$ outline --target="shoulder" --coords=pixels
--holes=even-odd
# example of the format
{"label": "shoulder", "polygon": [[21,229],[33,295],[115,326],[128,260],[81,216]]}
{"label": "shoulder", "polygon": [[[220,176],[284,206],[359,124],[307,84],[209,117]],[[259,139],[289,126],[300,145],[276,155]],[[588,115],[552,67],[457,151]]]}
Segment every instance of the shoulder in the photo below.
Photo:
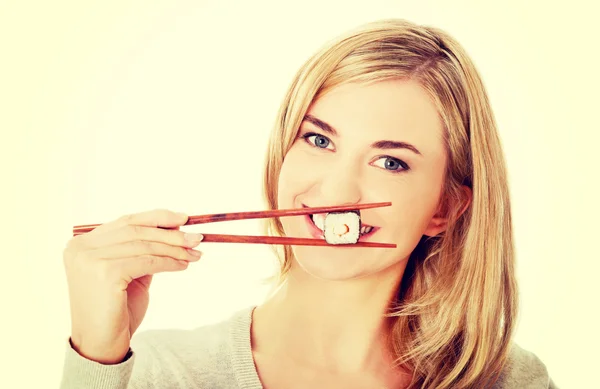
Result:
{"label": "shoulder", "polygon": [[513,342],[511,348],[506,366],[502,373],[499,381],[495,388],[500,389],[510,389],[514,388],[525,389],[535,389],[539,388],[550,389],[558,389],[552,381],[546,366],[534,353],[523,348]]}
{"label": "shoulder", "polygon": [[224,320],[216,323],[202,326],[190,330],[176,329],[165,329],[147,330],[135,335],[132,339],[132,349],[137,348],[146,352],[158,351],[162,354],[178,354],[182,351],[191,348],[208,352],[216,352],[225,348],[228,342],[231,324],[230,320]]}
{"label": "shoulder", "polygon": [[232,335],[232,328],[243,312],[237,312],[228,319],[189,330],[173,329],[147,330],[134,335],[131,342],[131,348],[135,356],[135,360],[132,378],[133,382],[153,382],[156,388],[175,385],[182,388],[191,388],[200,385],[214,385],[222,387],[235,379],[231,366],[232,350],[233,346]]}

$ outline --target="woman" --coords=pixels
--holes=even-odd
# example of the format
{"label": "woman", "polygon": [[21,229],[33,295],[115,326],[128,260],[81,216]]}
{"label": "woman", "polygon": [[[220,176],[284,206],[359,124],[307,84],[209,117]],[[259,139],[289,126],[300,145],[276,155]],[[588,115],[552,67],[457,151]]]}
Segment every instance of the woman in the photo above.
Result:
{"label": "woman", "polygon": [[[397,249],[334,247],[284,246],[280,253],[281,269],[277,290],[262,304],[234,314],[228,321],[190,331],[148,331],[131,338],[145,314],[151,277],[157,272],[182,270],[201,256],[196,249],[202,238],[178,231],[188,216],[164,210],[126,216],[70,241],[64,254],[71,298],[72,330],[65,363],[63,387],[119,388],[192,387],[224,388],[555,388],[541,360],[511,342],[518,310],[510,206],[504,160],[493,114],[481,79],[463,48],[443,31],[394,19],[367,24],[335,41],[311,58],[296,75],[278,114],[267,157],[264,187],[269,209],[392,201],[391,207],[361,211],[362,222],[372,228],[361,240],[396,243]],[[266,228],[270,234],[322,238],[318,216],[274,219]]]}

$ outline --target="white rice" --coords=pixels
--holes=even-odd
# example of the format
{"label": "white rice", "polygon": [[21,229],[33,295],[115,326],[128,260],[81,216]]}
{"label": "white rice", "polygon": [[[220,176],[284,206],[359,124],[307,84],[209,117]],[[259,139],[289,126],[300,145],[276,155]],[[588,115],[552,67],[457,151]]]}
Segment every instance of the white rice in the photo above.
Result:
{"label": "white rice", "polygon": [[352,244],[357,243],[360,236],[360,229],[361,225],[360,216],[357,212],[333,212],[327,214],[324,221],[324,236],[327,243],[332,244]]}

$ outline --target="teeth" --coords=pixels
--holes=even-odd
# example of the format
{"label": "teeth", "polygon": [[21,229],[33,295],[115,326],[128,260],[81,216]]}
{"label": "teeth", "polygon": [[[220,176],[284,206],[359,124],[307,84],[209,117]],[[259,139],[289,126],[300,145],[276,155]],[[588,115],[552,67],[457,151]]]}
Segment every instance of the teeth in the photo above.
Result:
{"label": "teeth", "polygon": [[360,233],[364,235],[365,234],[369,233],[373,228],[374,227],[368,226],[363,226],[362,228],[361,226]]}
{"label": "teeth", "polygon": [[322,214],[318,214],[314,215],[311,215],[311,217],[314,223],[319,229],[323,231],[324,229],[324,222],[325,216]]}

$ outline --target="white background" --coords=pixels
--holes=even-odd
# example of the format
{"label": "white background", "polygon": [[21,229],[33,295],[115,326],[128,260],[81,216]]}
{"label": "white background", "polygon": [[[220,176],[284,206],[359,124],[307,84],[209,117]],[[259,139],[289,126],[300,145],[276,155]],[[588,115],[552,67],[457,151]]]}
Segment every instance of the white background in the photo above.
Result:
{"label": "white background", "polygon": [[[486,84],[497,117],[509,167],[522,306],[516,340],[523,347],[539,355],[560,388],[588,388],[596,385],[598,338],[598,204],[598,90],[598,28],[591,7],[582,2],[529,2],[419,1],[370,1],[352,2],[96,1],[0,1],[0,103],[2,210],[1,233],[3,248],[0,290],[2,312],[0,366],[1,387],[56,387],[60,379],[65,343],[70,327],[68,299],[61,255],[73,225],[105,222],[127,213],[163,207],[194,214],[264,209],[261,183],[265,146],[278,106],[297,68],[324,42],[361,23],[381,18],[398,17],[442,28],[458,39],[472,56]],[[259,302],[267,289],[259,282],[273,271],[273,256],[266,246],[203,244],[204,258],[185,272],[155,276],[150,308],[141,330],[153,328],[190,328],[225,318],[236,309]],[[246,221],[185,228],[192,231],[259,235],[259,223]]]}

